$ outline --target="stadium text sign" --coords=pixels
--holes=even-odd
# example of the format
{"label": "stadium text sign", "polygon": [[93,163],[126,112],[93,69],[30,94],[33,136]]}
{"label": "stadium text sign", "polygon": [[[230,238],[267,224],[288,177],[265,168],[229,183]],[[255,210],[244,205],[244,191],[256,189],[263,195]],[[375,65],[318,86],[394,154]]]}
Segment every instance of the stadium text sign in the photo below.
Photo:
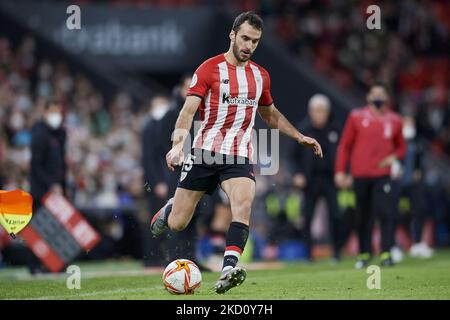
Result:
{"label": "stadium text sign", "polygon": [[215,11],[202,8],[175,10],[168,10],[164,8],[134,8],[130,6],[125,8],[99,4],[69,5],[57,2],[9,1],[0,2],[0,9],[32,28],[35,33],[58,46],[81,58],[119,66],[128,70],[180,71],[193,68],[211,52],[215,50],[214,31],[211,23],[221,17]]}

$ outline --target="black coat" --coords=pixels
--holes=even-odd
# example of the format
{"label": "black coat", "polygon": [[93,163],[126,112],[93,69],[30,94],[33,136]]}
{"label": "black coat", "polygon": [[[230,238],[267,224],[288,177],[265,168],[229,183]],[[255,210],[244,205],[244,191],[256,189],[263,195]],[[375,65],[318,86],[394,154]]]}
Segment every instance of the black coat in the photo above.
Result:
{"label": "black coat", "polygon": [[313,127],[308,117],[300,124],[297,127],[302,134],[316,139],[322,147],[324,157],[321,159],[314,155],[312,149],[307,148],[296,143],[292,144],[290,157],[292,168],[295,173],[301,173],[306,177],[308,185],[312,183],[315,177],[319,177],[329,179],[333,179],[336,153],[341,130],[337,125],[330,121],[324,128],[318,129]]}
{"label": "black coat", "polygon": [[[166,181],[169,187],[169,193],[173,194],[175,192],[180,176],[181,170],[181,166],[176,166],[173,172],[168,169],[165,163],[165,155],[169,152],[172,147],[172,134],[175,128],[176,122],[178,118],[180,112],[185,102],[185,98],[180,96],[176,91],[172,97],[171,107],[161,121],[162,121],[161,140],[163,144],[162,148],[164,155],[164,164],[166,175]],[[186,138],[185,144],[184,145],[185,157],[187,156],[186,152],[190,152],[190,147],[192,147],[192,143],[194,138],[194,121],[193,122],[190,131],[190,136]],[[198,115],[197,113],[194,117],[195,120]]]}
{"label": "black coat", "polygon": [[39,201],[50,189],[53,184],[60,184],[64,191],[66,183],[66,173],[65,152],[66,134],[65,130],[61,128],[55,130],[50,127],[43,121],[39,121],[32,127],[31,154],[31,163],[30,174],[31,194],[35,201]]}
{"label": "black coat", "polygon": [[[165,157],[172,147],[172,134],[175,128],[176,121],[184,103],[185,99],[174,93],[172,101],[170,108],[161,120],[148,119],[144,127],[142,134],[142,156],[143,154],[142,162],[145,182],[148,182],[152,189],[157,184],[163,182],[168,184],[170,196],[174,193],[176,189],[180,175],[181,167],[177,165],[174,172],[170,171],[167,167]],[[193,140],[194,125],[192,125],[190,132],[190,144]],[[185,146],[185,151],[189,144],[186,139]]]}
{"label": "black coat", "polygon": [[165,151],[166,149],[164,145],[165,140],[163,131],[164,127],[162,121],[157,121],[151,118],[147,120],[142,133],[142,164],[144,171],[144,180],[152,187],[159,183],[166,182],[165,171],[168,170],[165,164]]}

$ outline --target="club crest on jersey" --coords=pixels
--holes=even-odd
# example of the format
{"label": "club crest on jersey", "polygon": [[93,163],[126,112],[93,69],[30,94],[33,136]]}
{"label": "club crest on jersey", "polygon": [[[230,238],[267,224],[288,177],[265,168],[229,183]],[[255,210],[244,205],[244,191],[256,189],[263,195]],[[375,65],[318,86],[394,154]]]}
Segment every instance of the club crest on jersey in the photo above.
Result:
{"label": "club crest on jersey", "polygon": [[386,139],[387,137],[387,139],[391,137],[392,135],[392,128],[390,124],[388,124],[384,126],[384,135]]}
{"label": "club crest on jersey", "polygon": [[223,104],[234,105],[249,105],[255,107],[257,107],[257,101],[253,99],[244,98],[234,97],[230,97],[228,94],[224,93],[223,92],[222,101]]}
{"label": "club crest on jersey", "polygon": [[192,88],[195,86],[198,80],[198,76],[194,73],[194,75],[193,76],[189,87]]}

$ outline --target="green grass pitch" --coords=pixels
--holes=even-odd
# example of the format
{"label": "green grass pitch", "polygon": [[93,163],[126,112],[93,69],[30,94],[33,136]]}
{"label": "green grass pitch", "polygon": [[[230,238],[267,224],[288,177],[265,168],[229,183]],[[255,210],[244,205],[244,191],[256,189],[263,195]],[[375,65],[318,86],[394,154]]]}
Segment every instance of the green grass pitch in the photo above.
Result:
{"label": "green grass pitch", "polygon": [[[25,270],[20,268],[10,269],[0,269],[0,299],[180,299],[219,299],[223,300],[238,299],[365,299],[450,299],[450,251],[441,250],[430,260],[420,260],[409,258],[391,268],[381,268],[381,289],[367,289],[367,280],[370,275],[364,270],[353,269],[354,259],[345,258],[341,263],[333,265],[326,261],[320,261],[313,264],[302,262],[284,264],[281,269],[265,270],[248,270],[247,280],[242,286],[232,289],[224,295],[218,295],[212,290],[219,273],[203,273],[202,285],[194,295],[186,296],[177,296],[169,294],[163,287],[160,273],[148,275],[138,262],[115,261],[88,263],[80,263],[81,273],[81,288],[77,290],[69,290],[66,286],[67,274],[61,274],[57,276],[29,277]],[[373,264],[379,262],[374,259]]]}

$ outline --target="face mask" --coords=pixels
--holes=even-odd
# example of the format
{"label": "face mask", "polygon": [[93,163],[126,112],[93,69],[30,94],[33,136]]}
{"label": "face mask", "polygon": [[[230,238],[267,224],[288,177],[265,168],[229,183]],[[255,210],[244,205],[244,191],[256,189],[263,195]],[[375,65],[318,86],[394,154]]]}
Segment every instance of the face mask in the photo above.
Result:
{"label": "face mask", "polygon": [[54,129],[55,129],[59,128],[62,122],[62,117],[61,113],[51,113],[46,116],[46,121],[49,126]]}
{"label": "face mask", "polygon": [[416,135],[416,129],[414,127],[408,126],[404,126],[402,132],[403,130],[403,135],[405,139],[409,140],[410,139],[414,139]]}
{"label": "face mask", "polygon": [[168,106],[158,106],[153,109],[151,114],[152,114],[153,119],[157,120],[158,121],[162,119],[166,113],[168,109]]}
{"label": "face mask", "polygon": [[378,109],[380,109],[384,106],[385,102],[385,101],[380,99],[376,99],[371,101],[374,106]]}

